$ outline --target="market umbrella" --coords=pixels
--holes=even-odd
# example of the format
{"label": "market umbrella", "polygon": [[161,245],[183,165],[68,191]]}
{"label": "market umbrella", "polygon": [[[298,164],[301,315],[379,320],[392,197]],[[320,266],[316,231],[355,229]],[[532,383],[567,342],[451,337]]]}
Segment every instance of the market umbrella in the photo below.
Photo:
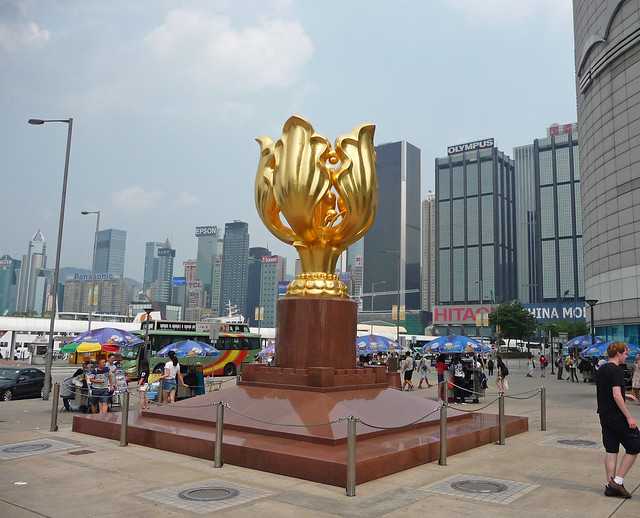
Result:
{"label": "market umbrella", "polygon": [[78,353],[83,353],[102,352],[115,353],[119,352],[120,347],[115,344],[101,344],[97,342],[83,342],[77,345],[75,352]]}
{"label": "market umbrella", "polygon": [[[609,345],[614,342],[604,342],[588,347],[581,352],[581,356],[585,358],[602,358],[607,356],[607,349]],[[640,346],[633,344],[627,344],[629,351],[629,357],[635,357],[640,351]]]}
{"label": "market umbrella", "polygon": [[221,353],[216,348],[207,343],[191,340],[183,340],[170,344],[159,350],[156,354],[159,356],[167,356],[170,351],[174,351],[178,357],[197,356],[217,356]]}
{"label": "market umbrella", "polygon": [[[448,335],[450,336],[445,336],[439,337],[431,341],[423,347],[422,352],[426,354],[429,353],[448,353],[453,354],[486,352],[490,351],[490,347],[486,346],[483,351],[483,344],[466,336]],[[485,349],[488,347],[488,351]]]}
{"label": "market umbrella", "polygon": [[584,335],[582,336],[574,337],[566,343],[564,347],[571,349],[573,348],[584,349],[593,345],[603,344],[605,341],[598,337],[595,337],[592,344],[592,339],[590,335]]}
{"label": "market umbrella", "polygon": [[395,351],[399,349],[399,348],[396,342],[388,338],[383,336],[370,334],[356,338],[356,349],[358,354],[370,354],[374,353]]}
{"label": "market umbrella", "polygon": [[96,342],[102,344],[107,344],[107,343],[119,345],[130,345],[134,343],[140,343],[144,341],[140,338],[127,331],[114,328],[105,327],[84,332],[74,337],[73,342],[80,344],[83,342]]}

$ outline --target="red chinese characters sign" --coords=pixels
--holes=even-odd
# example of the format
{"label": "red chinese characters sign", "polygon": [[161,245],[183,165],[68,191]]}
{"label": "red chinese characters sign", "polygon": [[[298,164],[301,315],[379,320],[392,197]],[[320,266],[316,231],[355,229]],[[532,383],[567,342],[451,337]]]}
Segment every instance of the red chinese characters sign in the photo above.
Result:
{"label": "red chinese characters sign", "polygon": [[491,313],[496,308],[491,305],[441,305],[439,306],[434,306],[433,313],[433,324],[438,325],[475,325],[478,320],[478,316]]}

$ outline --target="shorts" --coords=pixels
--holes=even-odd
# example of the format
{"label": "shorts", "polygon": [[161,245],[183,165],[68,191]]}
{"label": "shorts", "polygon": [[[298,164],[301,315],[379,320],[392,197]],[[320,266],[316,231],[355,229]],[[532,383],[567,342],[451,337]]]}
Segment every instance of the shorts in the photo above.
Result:
{"label": "shorts", "polygon": [[91,403],[108,403],[111,399],[111,394],[108,388],[101,389],[91,389]]}
{"label": "shorts", "polygon": [[637,428],[633,429],[629,428],[627,421],[622,417],[617,416],[606,418],[600,417],[602,432],[603,444],[607,453],[618,453],[620,444],[622,444],[627,454],[636,455],[640,453],[640,432]]}
{"label": "shorts", "polygon": [[175,379],[165,379],[163,382],[163,390],[167,392],[174,391],[177,389],[177,384]]}
{"label": "shorts", "polygon": [[413,370],[408,370],[404,372],[404,380],[407,381],[411,381],[413,376]]}
{"label": "shorts", "polygon": [[444,381],[444,374],[442,374],[438,373],[437,376],[438,383],[443,383]]}

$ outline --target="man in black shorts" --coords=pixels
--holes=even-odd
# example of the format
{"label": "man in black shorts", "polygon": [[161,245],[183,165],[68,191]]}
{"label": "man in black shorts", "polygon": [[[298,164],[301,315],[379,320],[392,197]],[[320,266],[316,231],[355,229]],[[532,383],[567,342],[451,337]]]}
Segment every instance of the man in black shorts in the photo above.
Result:
{"label": "man in black shorts", "polygon": [[[605,466],[607,481],[604,494],[608,496],[616,496],[631,499],[631,495],[624,486],[624,477],[633,465],[640,450],[640,434],[636,421],[627,408],[625,402],[625,387],[623,366],[628,354],[628,349],[625,343],[615,342],[609,345],[607,351],[609,361],[597,370],[597,396],[598,412],[602,430],[603,443],[605,448]],[[620,443],[624,446],[625,450],[618,467],[617,462]],[[636,399],[629,395],[628,399]]]}

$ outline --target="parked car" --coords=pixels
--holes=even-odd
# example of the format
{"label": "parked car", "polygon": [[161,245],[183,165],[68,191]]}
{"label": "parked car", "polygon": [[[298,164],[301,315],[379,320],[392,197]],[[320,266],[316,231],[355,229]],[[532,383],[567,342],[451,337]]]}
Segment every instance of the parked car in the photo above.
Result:
{"label": "parked car", "polygon": [[0,399],[4,401],[20,398],[37,397],[41,396],[44,383],[45,374],[40,370],[33,368],[18,368],[0,367]]}

